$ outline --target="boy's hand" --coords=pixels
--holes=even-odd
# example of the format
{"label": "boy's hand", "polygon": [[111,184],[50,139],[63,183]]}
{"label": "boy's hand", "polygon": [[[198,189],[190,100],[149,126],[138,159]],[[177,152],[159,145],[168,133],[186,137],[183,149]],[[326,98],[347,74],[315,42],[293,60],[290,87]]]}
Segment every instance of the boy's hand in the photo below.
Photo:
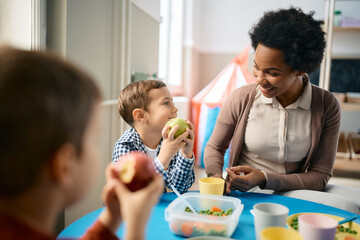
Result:
{"label": "boy's hand", "polygon": [[100,216],[99,219],[102,223],[105,226],[113,232],[116,232],[121,222],[120,203],[117,195],[115,191],[116,186],[120,183],[118,172],[117,174],[112,167],[111,162],[107,167],[105,172],[106,178],[106,183],[103,189],[101,198],[106,207]]}
{"label": "boy's hand", "polygon": [[186,120],[186,123],[191,127],[187,129],[186,130],[187,136],[183,141],[187,142],[186,143],[182,148],[181,151],[182,155],[186,157],[187,158],[192,158],[193,156],[194,138],[194,127],[192,123],[188,120]]}
{"label": "boy's hand", "polygon": [[164,183],[162,177],[157,174],[155,178],[148,186],[135,192],[129,191],[125,185],[119,180],[119,176],[117,171],[112,164],[109,164],[106,170],[106,178],[107,182],[102,193],[102,199],[105,203],[106,207],[99,218],[100,222],[110,230],[115,233],[117,230],[121,222],[121,218],[126,222],[127,230],[126,229],[127,238],[142,239],[146,223],[152,208],[158,200],[164,188]]}
{"label": "boy's hand", "polygon": [[161,175],[156,174],[155,178],[154,178],[149,185],[135,192],[129,191],[125,185],[120,182],[116,186],[115,190],[116,194],[120,201],[120,207],[121,215],[123,219],[126,224],[126,235],[125,239],[144,239],[144,233],[147,222],[153,207],[158,201],[163,191],[164,187],[164,181]]}
{"label": "boy's hand", "polygon": [[[167,169],[170,162],[176,153],[186,145],[186,143],[184,140],[188,135],[188,130],[184,133],[176,138],[174,136],[175,132],[178,130],[179,126],[176,125],[175,127],[165,126],[162,131],[163,142],[159,153],[158,158],[163,165],[165,170],[166,169]],[[168,132],[170,128],[171,128],[171,129],[169,133]]]}

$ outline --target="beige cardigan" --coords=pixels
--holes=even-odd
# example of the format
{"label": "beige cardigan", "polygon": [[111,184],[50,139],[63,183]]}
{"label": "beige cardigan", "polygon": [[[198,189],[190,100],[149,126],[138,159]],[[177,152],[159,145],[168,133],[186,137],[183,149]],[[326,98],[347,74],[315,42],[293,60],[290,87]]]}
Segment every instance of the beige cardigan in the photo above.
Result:
{"label": "beige cardigan", "polygon": [[[340,125],[341,111],[339,102],[333,94],[312,84],[311,121],[311,146],[307,156],[296,172],[289,173],[285,162],[285,167],[287,174],[283,175],[267,172],[267,182],[265,188],[280,191],[301,189],[322,190],[326,185],[332,175],[334,162],[336,156]],[[208,176],[219,174],[221,175],[224,163],[224,154],[231,141],[230,160],[230,166],[242,165],[242,160],[239,158],[243,143],[245,130],[248,116],[254,98],[256,94],[256,84],[250,84],[242,87],[233,91],[226,100],[221,109],[213,132],[205,148],[204,160],[206,172]]]}

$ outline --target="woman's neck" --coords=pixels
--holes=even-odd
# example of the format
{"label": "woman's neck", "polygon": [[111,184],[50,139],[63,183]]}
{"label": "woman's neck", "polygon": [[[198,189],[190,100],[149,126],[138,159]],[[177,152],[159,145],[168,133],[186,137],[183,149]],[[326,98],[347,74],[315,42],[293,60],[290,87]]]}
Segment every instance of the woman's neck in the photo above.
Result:
{"label": "woman's neck", "polygon": [[281,95],[276,97],[279,103],[285,108],[296,101],[302,94],[304,89],[307,82],[307,78],[305,77],[299,77],[297,81],[295,81],[293,86],[292,87],[293,91],[285,92],[285,93]]}

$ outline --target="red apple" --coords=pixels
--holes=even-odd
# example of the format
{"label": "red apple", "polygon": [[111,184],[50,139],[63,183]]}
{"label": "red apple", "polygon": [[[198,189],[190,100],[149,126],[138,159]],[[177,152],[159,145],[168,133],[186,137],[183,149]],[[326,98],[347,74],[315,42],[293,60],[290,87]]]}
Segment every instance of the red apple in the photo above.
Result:
{"label": "red apple", "polygon": [[119,177],[121,181],[125,184],[130,191],[134,192],[144,187],[150,183],[154,177],[156,173],[153,163],[152,159],[144,153],[136,152],[132,152],[120,157],[118,163],[119,173]]}
{"label": "red apple", "polygon": [[185,132],[187,128],[191,128],[189,126],[184,119],[180,118],[172,118],[167,122],[165,126],[171,126],[170,130],[177,125],[179,126],[178,130],[175,132],[174,137],[176,138]]}

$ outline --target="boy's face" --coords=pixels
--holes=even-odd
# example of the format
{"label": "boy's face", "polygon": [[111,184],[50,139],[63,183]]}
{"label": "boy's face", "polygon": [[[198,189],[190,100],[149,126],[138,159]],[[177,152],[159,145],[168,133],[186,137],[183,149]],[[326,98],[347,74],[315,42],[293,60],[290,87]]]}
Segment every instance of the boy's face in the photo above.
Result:
{"label": "boy's face", "polygon": [[101,140],[101,107],[99,101],[95,105],[87,126],[84,133],[82,145],[82,150],[81,154],[77,160],[78,165],[77,167],[78,171],[76,173],[74,185],[71,191],[72,191],[69,203],[72,203],[77,201],[88,193],[90,189],[93,184],[97,179],[101,165],[100,157],[101,151],[100,138]]}
{"label": "boy's face", "polygon": [[173,99],[167,87],[163,87],[158,89],[152,89],[149,93],[151,101],[150,101],[146,115],[148,123],[153,129],[161,134],[161,132],[168,120],[177,117],[177,113],[178,109],[173,103]]}

